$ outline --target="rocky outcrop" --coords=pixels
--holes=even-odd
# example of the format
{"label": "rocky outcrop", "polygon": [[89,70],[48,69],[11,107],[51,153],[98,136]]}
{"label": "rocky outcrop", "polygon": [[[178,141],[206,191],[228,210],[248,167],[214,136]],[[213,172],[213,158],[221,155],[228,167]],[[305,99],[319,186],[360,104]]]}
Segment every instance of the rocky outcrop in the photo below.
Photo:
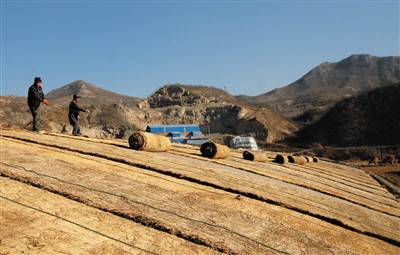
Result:
{"label": "rocky outcrop", "polygon": [[[204,126],[210,129],[212,133],[225,133],[237,135],[248,135],[256,137],[259,140],[263,140],[269,142],[273,142],[276,140],[274,136],[275,134],[280,132],[271,127],[269,127],[263,123],[262,118],[258,118],[254,115],[254,111],[249,109],[244,108],[239,106],[231,105],[220,107],[207,107],[205,111],[205,115]],[[250,110],[253,113],[249,114]]]}
{"label": "rocky outcrop", "polygon": [[297,129],[294,124],[270,110],[266,108],[262,108],[258,109],[239,102],[234,97],[222,90],[200,86],[196,86],[176,85],[164,86],[147,99],[152,109],[162,113],[160,119],[155,116],[150,116],[151,121],[157,123],[192,123],[199,124],[205,133],[213,133],[254,136],[259,140],[270,143],[280,140],[293,134]]}
{"label": "rocky outcrop", "polygon": [[206,106],[212,104],[239,104],[240,102],[234,97],[228,93],[220,89],[211,87],[201,86],[193,86],[177,84],[163,86],[163,87],[158,90],[151,96],[147,99],[149,103],[152,108],[160,108],[170,106]]}
{"label": "rocky outcrop", "polygon": [[182,87],[177,85],[173,85],[169,86],[165,86],[155,92],[148,100],[150,107],[154,108],[158,108],[170,106],[175,105],[179,106],[190,105],[190,106],[195,105],[199,105],[207,103],[206,98],[200,95],[194,94]]}

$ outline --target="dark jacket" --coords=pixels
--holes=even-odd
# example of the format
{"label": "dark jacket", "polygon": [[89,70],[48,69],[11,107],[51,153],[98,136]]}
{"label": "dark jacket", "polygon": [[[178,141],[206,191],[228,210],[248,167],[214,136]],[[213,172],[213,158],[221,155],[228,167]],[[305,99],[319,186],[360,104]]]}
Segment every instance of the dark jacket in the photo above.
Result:
{"label": "dark jacket", "polygon": [[28,106],[31,108],[38,108],[45,98],[43,91],[41,87],[36,87],[35,85],[31,85],[28,91]]}
{"label": "dark jacket", "polygon": [[79,107],[76,101],[77,100],[72,100],[69,106],[69,117],[70,119],[73,118],[77,120],[80,112],[83,111],[81,112],[86,112],[86,110],[82,108]]}

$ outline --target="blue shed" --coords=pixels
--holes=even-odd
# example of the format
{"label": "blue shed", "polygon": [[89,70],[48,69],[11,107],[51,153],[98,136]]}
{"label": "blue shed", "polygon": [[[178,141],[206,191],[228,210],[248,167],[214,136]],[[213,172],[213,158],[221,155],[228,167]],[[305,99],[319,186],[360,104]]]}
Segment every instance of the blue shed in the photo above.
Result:
{"label": "blue shed", "polygon": [[201,132],[199,125],[189,124],[178,124],[174,125],[151,125],[147,126],[146,131],[151,133],[158,134],[162,134],[169,137],[172,142],[182,143],[195,144],[200,144],[208,140]]}

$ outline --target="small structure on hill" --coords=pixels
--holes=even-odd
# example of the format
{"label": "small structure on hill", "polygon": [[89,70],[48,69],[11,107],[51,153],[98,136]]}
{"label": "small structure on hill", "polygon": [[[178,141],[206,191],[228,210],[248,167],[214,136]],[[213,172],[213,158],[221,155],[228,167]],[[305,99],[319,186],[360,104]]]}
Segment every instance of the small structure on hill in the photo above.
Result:
{"label": "small structure on hill", "polygon": [[181,143],[188,144],[193,144],[198,145],[208,141],[208,138],[202,134],[201,130],[199,125],[191,124],[178,124],[174,125],[151,125],[147,126],[146,131],[152,133],[166,136],[170,138],[171,142]]}

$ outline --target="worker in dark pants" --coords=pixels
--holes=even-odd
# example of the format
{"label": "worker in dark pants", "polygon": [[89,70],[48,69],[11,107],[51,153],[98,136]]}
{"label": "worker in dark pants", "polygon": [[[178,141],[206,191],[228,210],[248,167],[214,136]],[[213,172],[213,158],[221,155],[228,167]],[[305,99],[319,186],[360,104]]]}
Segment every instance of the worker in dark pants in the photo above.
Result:
{"label": "worker in dark pants", "polygon": [[69,107],[69,116],[68,114],[70,124],[74,127],[73,128],[72,134],[77,136],[82,134],[80,132],[79,119],[79,113],[81,112],[85,112],[89,113],[89,110],[87,110],[80,108],[78,104],[78,99],[81,97],[77,95],[73,95],[73,99],[70,104]]}
{"label": "worker in dark pants", "polygon": [[30,86],[28,92],[28,106],[31,112],[33,120],[32,121],[32,129],[34,132],[38,132],[40,128],[40,113],[39,108],[42,102],[43,103],[48,106],[48,102],[45,98],[42,88],[42,81],[40,77],[36,77],[35,76],[33,85]]}

